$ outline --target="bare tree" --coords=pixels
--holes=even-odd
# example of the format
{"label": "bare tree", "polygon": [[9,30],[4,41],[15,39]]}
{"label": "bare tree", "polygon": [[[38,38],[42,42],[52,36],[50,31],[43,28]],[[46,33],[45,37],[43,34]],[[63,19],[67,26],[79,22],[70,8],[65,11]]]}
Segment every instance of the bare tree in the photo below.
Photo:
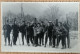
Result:
{"label": "bare tree", "polygon": [[61,11],[58,6],[52,5],[53,6],[49,6],[49,8],[46,8],[48,9],[44,11],[44,15],[43,18],[45,18],[49,20],[53,21],[60,18],[62,16]]}

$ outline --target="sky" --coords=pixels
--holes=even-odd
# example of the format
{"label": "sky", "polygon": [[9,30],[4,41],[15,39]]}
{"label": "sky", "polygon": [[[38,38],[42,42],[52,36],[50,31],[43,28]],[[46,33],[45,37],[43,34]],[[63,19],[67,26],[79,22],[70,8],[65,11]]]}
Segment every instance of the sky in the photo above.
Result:
{"label": "sky", "polygon": [[[77,2],[24,2],[22,3],[23,5],[23,10],[25,15],[30,14],[37,16],[41,16],[46,9],[50,7],[48,6],[53,6],[51,5],[55,6],[54,5],[59,7],[60,10],[65,14],[71,12],[75,12],[79,10],[79,3]],[[1,5],[2,9],[1,9],[3,14],[5,15],[8,11],[13,12],[11,13],[17,14],[21,13],[21,6],[21,2],[2,2]]]}

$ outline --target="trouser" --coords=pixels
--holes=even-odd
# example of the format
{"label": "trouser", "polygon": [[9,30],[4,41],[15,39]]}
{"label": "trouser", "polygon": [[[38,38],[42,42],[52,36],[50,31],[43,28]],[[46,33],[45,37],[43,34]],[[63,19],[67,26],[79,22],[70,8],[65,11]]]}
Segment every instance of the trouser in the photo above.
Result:
{"label": "trouser", "polygon": [[27,44],[29,44],[29,40],[33,45],[33,36],[29,35],[27,35]]}
{"label": "trouser", "polygon": [[14,45],[16,45],[17,37],[14,37],[13,42]]}
{"label": "trouser", "polygon": [[56,42],[56,35],[53,35],[52,39],[53,38],[52,40],[54,48],[55,47],[56,43],[55,40]]}
{"label": "trouser", "polygon": [[39,44],[42,45],[40,44],[44,45],[44,33],[40,33],[39,36]]}
{"label": "trouser", "polygon": [[18,34],[16,33],[17,34],[13,34],[13,44],[16,45],[16,41],[17,41]]}
{"label": "trouser", "polygon": [[22,33],[22,43],[24,46],[24,35],[26,40],[26,33]]}
{"label": "trouser", "polygon": [[38,45],[38,36],[34,36],[34,45]]}
{"label": "trouser", "polygon": [[62,46],[65,47],[66,47],[66,40],[65,35],[62,35]]}
{"label": "trouser", "polygon": [[10,34],[6,35],[8,36],[5,35],[5,45],[8,37],[8,43],[10,46]]}
{"label": "trouser", "polygon": [[53,45],[52,44],[51,39],[52,41],[52,35],[49,35],[45,37],[45,46],[46,46],[48,38],[49,38],[49,46]]}
{"label": "trouser", "polygon": [[[69,49],[70,46],[70,40],[69,31],[68,34],[66,35],[67,41],[67,45]],[[66,43],[66,40],[65,41]]]}
{"label": "trouser", "polygon": [[60,41],[62,38],[62,36],[60,35],[55,36],[57,37],[57,46],[59,46]]}

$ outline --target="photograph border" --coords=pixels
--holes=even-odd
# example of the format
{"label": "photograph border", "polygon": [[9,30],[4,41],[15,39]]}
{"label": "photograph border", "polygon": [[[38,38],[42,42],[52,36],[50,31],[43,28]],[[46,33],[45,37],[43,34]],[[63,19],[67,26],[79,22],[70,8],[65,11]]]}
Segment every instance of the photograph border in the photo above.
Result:
{"label": "photograph border", "polygon": [[[1,0],[0,3],[0,24],[1,22],[0,27],[1,27],[3,26],[1,25],[2,23],[1,19],[2,21],[1,16],[1,2],[80,2],[80,1],[80,0],[79,1],[75,0],[77,1],[73,0],[56,0],[58,1],[54,0],[29,0],[31,1],[27,0]],[[78,54],[76,53],[71,52],[73,53],[58,53],[56,52],[57,53],[52,53],[48,52],[50,53],[37,52],[1,52],[1,34],[0,37],[0,54]],[[79,4],[79,8],[78,21],[78,36],[80,41],[80,27],[79,29],[80,25],[79,22],[80,24],[80,18],[79,20],[80,16],[80,3]],[[1,33],[1,28],[0,29],[0,35]],[[79,44],[80,46],[80,43]]]}

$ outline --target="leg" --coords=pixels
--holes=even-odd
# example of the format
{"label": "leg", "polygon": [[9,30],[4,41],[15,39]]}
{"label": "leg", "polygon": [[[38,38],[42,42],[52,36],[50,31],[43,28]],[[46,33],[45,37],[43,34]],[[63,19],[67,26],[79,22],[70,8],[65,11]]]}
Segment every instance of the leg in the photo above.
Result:
{"label": "leg", "polygon": [[24,37],[25,35],[26,44],[27,42],[27,37],[25,32]]}
{"label": "leg", "polygon": [[22,32],[22,45],[24,45],[24,34]]}
{"label": "leg", "polygon": [[14,35],[13,44],[16,45],[16,37]]}
{"label": "leg", "polygon": [[36,45],[36,36],[34,36],[34,45]]}
{"label": "leg", "polygon": [[7,36],[5,34],[5,45],[6,47]]}
{"label": "leg", "polygon": [[43,32],[42,39],[42,45],[44,45],[44,34]]}
{"label": "leg", "polygon": [[42,45],[44,45],[44,35],[42,38]]}
{"label": "leg", "polygon": [[57,35],[57,48],[59,44],[59,37]]}
{"label": "leg", "polygon": [[10,45],[10,34],[8,37],[8,45]]}
{"label": "leg", "polygon": [[17,40],[18,34],[16,34],[15,37],[15,44],[16,46],[16,42]]}
{"label": "leg", "polygon": [[32,36],[30,36],[30,40],[33,45],[33,43]]}
{"label": "leg", "polygon": [[29,44],[29,35],[27,35],[27,44]]}
{"label": "leg", "polygon": [[34,47],[34,36],[32,36],[33,45]]}
{"label": "leg", "polygon": [[68,48],[70,48],[70,37],[68,32],[67,39]]}
{"label": "leg", "polygon": [[66,49],[66,36],[65,34],[64,41],[64,46]]}
{"label": "leg", "polygon": [[62,39],[62,49],[64,49],[65,45],[65,36],[63,34]]}
{"label": "leg", "polygon": [[13,45],[15,45],[15,35],[13,33]]}
{"label": "leg", "polygon": [[31,41],[33,45],[33,37],[34,37],[32,32],[31,37]]}
{"label": "leg", "polygon": [[53,47],[55,47],[55,34],[53,37]]}
{"label": "leg", "polygon": [[57,46],[58,48],[61,38],[61,36],[58,36],[57,39]]}
{"label": "leg", "polygon": [[50,35],[49,37],[49,46],[51,46],[52,45],[51,40],[52,40]]}
{"label": "leg", "polygon": [[41,44],[42,38],[40,37],[39,36],[40,46]]}
{"label": "leg", "polygon": [[36,45],[38,45],[38,38],[39,38],[37,34],[36,39]]}
{"label": "leg", "polygon": [[38,45],[37,42],[37,36],[34,36],[34,46],[36,47]]}
{"label": "leg", "polygon": [[45,47],[46,47],[48,36],[46,34],[45,41]]}
{"label": "leg", "polygon": [[39,41],[39,45],[41,45],[41,36],[43,35],[39,34],[38,35]]}
{"label": "leg", "polygon": [[16,36],[15,44],[16,46],[17,38]]}

